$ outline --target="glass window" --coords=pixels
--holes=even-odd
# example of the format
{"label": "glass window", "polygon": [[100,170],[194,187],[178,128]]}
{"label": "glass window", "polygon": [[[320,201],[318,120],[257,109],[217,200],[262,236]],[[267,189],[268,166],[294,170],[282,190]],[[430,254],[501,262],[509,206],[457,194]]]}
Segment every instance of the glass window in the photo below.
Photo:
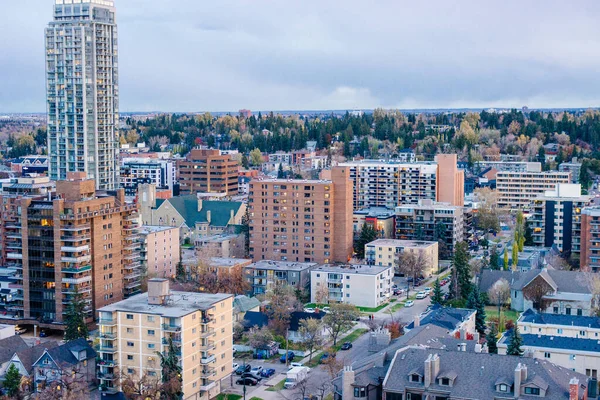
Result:
{"label": "glass window", "polygon": [[524,394],[536,395],[540,395],[540,390],[539,388],[529,387],[525,387],[524,392],[526,393]]}
{"label": "glass window", "polygon": [[133,314],[127,314],[126,317],[127,320],[133,320]]}

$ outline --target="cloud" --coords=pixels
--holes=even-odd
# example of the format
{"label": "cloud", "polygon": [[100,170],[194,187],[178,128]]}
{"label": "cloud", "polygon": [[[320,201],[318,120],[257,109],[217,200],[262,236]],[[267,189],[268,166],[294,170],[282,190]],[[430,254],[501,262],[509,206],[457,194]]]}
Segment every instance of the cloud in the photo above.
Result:
{"label": "cloud", "polygon": [[[600,106],[600,80],[596,79],[600,64],[600,24],[600,1],[582,0],[576,7],[559,0],[485,2],[469,0],[459,2],[390,0],[367,2],[356,0],[286,0],[223,0],[216,2],[189,0],[116,0],[119,32],[120,107],[122,111],[162,110],[167,111],[235,111],[240,108],[262,110],[374,108],[378,106],[407,108],[488,107],[577,107]],[[43,30],[52,16],[52,0],[29,0],[3,4],[4,21],[0,26],[0,37],[7,38],[0,46],[0,112],[45,111],[45,102]]]}

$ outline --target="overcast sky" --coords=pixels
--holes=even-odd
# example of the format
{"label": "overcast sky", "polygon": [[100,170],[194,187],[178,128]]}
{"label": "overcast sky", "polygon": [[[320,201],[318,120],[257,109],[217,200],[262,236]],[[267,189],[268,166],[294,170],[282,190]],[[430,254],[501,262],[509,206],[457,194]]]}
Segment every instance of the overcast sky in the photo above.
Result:
{"label": "overcast sky", "polygon": [[[392,108],[528,107],[600,107],[600,1],[522,0],[483,1],[412,0],[116,0],[119,33],[120,111],[236,111],[242,108],[257,110]],[[45,112],[44,27],[51,20],[53,0],[1,1],[3,17],[0,30],[0,112]]]}

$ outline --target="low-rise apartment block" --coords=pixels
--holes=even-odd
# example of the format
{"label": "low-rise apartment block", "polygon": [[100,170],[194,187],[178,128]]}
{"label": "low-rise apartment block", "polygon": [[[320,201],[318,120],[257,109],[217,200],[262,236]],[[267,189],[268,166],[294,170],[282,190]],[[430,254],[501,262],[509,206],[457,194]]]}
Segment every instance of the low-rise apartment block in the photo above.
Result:
{"label": "low-rise apartment block", "polygon": [[571,172],[571,179],[572,183],[579,183],[579,178],[581,170],[582,163],[578,161],[577,157],[574,157],[571,162],[567,162],[561,163],[558,167],[559,172]]}
{"label": "low-rise apartment block", "polygon": [[393,267],[387,266],[357,265],[344,265],[340,266],[326,265],[312,269],[310,282],[311,290],[311,302],[318,303],[338,302],[351,304],[363,307],[376,307],[388,301],[391,294],[392,280],[394,273]]}
{"label": "low-rise apartment block", "polygon": [[150,277],[168,278],[176,275],[176,267],[180,260],[180,245],[179,228],[175,227],[161,226],[143,226],[140,230],[140,235],[142,240],[141,255],[147,275]]}
{"label": "low-rise apartment block", "polygon": [[176,165],[174,161],[170,160],[150,158],[141,158],[123,158],[121,162],[120,177],[120,184],[125,190],[127,196],[135,196],[137,193],[138,185],[143,183],[148,184],[153,184],[160,189],[167,189],[173,191],[176,180]]}
{"label": "low-rise apartment block", "polygon": [[250,185],[249,201],[250,223],[250,254],[254,261],[269,260],[316,263],[347,262],[352,255],[352,183],[349,179],[349,170],[345,167],[336,167],[331,170],[332,180],[289,180],[281,179],[253,180]]}
{"label": "low-rise apartment block", "polygon": [[426,277],[430,276],[438,271],[438,249],[439,243],[431,241],[405,240],[383,239],[379,239],[365,245],[365,260],[368,265],[372,265],[394,267],[394,271],[397,271],[399,258],[400,254],[404,252],[413,253],[424,260],[425,267],[421,274]]}
{"label": "low-rise apartment block", "polygon": [[251,294],[256,295],[266,293],[273,285],[280,284],[290,285],[300,290],[305,290],[309,289],[311,276],[310,271],[319,265],[315,263],[287,262],[277,261],[262,260],[244,267],[247,279],[252,287]]}
{"label": "low-rise apartment block", "polygon": [[478,175],[485,171],[489,169],[494,169],[497,171],[522,172],[535,172],[539,173],[542,172],[542,167],[540,162],[511,161],[475,161],[473,169],[474,173]]}
{"label": "low-rise apartment block", "polygon": [[97,349],[99,357],[98,362],[99,367],[98,376],[101,386],[106,392],[113,393],[119,391],[119,373],[130,376],[135,380],[145,376],[161,378],[162,370],[157,352],[167,352],[171,341],[176,347],[176,352],[182,371],[182,383],[183,399],[212,399],[221,392],[221,383],[231,375],[233,332],[233,296],[226,294],[213,294],[171,291],[169,287],[169,281],[165,279],[150,279],[147,292],[99,309],[99,329],[100,343]]}
{"label": "low-rise apartment block", "polygon": [[245,236],[242,234],[219,234],[221,235],[203,236],[196,237],[195,246],[196,254],[199,259],[205,259],[211,257],[216,257],[233,258],[231,257],[241,258],[245,256]]}
{"label": "low-rise apartment block", "polygon": [[496,189],[498,193],[498,206],[502,208],[515,209],[521,209],[527,207],[538,197],[544,195],[546,191],[551,191],[556,190],[556,185],[560,183],[566,184],[570,183],[571,177],[569,172],[559,172],[555,171],[541,172],[524,172],[502,171],[497,173],[496,178]]}
{"label": "low-rise apartment block", "polygon": [[566,184],[558,183],[555,190],[545,192],[543,196],[536,198],[531,206],[531,213],[528,220],[533,231],[533,239],[536,246],[549,247],[555,247],[565,255],[578,259],[581,251],[582,227],[582,209],[591,204],[592,196],[581,195],[581,184]]}
{"label": "low-rise apartment block", "polygon": [[177,162],[177,170],[181,193],[183,195],[207,192],[208,193],[224,193],[230,196],[238,195],[238,173],[239,165],[237,161],[228,154],[221,154],[220,150],[208,149],[192,149],[185,159]]}

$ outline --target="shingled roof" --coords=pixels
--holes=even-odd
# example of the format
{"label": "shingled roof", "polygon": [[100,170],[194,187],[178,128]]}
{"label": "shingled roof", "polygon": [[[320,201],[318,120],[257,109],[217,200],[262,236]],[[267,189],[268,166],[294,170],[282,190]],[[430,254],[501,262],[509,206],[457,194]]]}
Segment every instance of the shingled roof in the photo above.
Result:
{"label": "shingled roof", "polygon": [[21,336],[15,335],[0,340],[0,364],[3,364],[11,359],[16,352],[29,348],[29,347],[26,343]]}
{"label": "shingled roof", "polygon": [[481,273],[479,277],[479,288],[481,292],[487,292],[492,285],[500,279],[504,278],[509,282],[512,290],[521,290],[530,283],[537,277],[541,275],[552,287],[559,292],[566,293],[590,294],[590,290],[588,286],[585,282],[584,276],[581,272],[573,271],[566,271],[550,269],[534,269],[526,272],[489,270],[485,268]]}
{"label": "shingled roof", "polygon": [[228,225],[231,215],[231,210],[237,213],[242,205],[242,202],[228,201],[218,201],[202,200],[202,209],[198,212],[198,198],[194,195],[186,195],[173,197],[169,199],[156,199],[156,209],[160,208],[167,201],[182,217],[189,228],[195,227],[196,223],[207,223],[207,212],[211,211],[211,220],[210,225],[215,226],[224,227]]}
{"label": "shingled roof", "polygon": [[545,325],[556,325],[573,326],[600,329],[600,318],[598,317],[583,316],[558,314],[542,313],[538,313],[533,310],[529,309],[520,315],[519,323],[520,322]]}
{"label": "shingled roof", "polygon": [[[475,310],[467,309],[463,309],[448,307],[433,306],[432,310],[427,314],[421,318],[420,325],[433,324],[451,331],[455,330],[464,321],[472,314],[476,312]],[[414,320],[405,328],[408,329],[414,329]]]}

